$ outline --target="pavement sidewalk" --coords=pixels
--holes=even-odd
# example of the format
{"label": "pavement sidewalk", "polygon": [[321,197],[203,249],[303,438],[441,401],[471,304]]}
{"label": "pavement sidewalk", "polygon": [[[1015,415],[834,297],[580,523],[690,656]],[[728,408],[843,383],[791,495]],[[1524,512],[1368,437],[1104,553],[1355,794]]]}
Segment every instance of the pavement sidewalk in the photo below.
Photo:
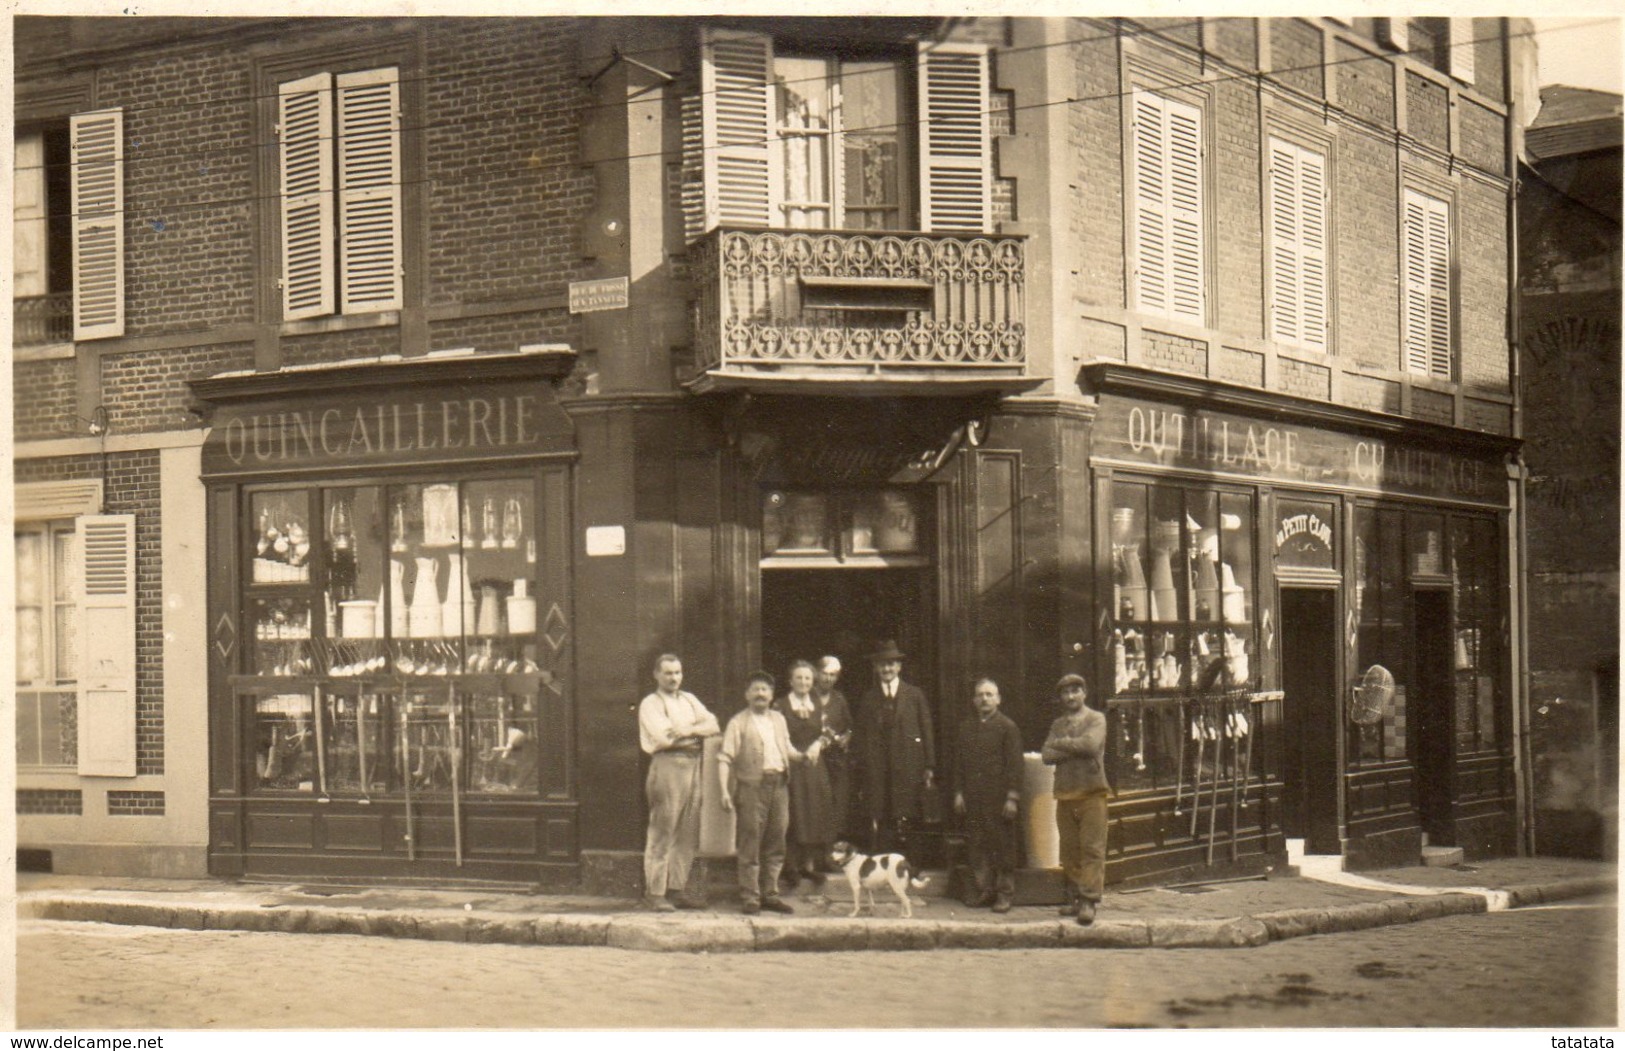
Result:
{"label": "pavement sidewalk", "polygon": [[388,887],[336,888],[227,881],[18,874],[18,917],[191,929],[353,934],[481,943],[605,946],[650,951],[731,952],[1039,948],[1248,947],[1301,935],[1333,933],[1617,892],[1617,867],[1612,863],[1555,858],[1506,858],[1446,868],[1415,867],[1317,878],[1294,876],[1107,893],[1095,924],[1085,929],[1048,906],[1017,907],[1005,916],[968,908],[946,897],[915,899],[913,919],[901,919],[895,902],[878,901],[874,916],[853,917],[845,886],[830,882],[819,895],[804,885],[791,916],[742,916],[731,898],[713,894],[709,910],[655,914],[625,899]]}

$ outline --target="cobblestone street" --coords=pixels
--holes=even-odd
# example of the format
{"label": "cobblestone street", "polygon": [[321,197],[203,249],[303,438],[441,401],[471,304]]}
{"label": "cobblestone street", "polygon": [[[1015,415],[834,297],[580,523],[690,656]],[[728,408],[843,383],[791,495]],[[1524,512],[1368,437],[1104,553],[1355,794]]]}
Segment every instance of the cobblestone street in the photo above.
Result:
{"label": "cobblestone street", "polygon": [[611,949],[473,945],[341,936],[189,931],[38,921],[21,924],[18,943],[18,1024],[25,1028],[418,1028],[747,1027],[766,1020],[775,1028],[1004,1027],[1286,1027],[1331,1026],[1574,1027],[1616,1024],[1615,910],[1612,901],[1592,900],[1487,915],[1461,916],[1355,933],[1292,939],[1253,949],[957,951],[878,953],[700,955],[642,953]]}

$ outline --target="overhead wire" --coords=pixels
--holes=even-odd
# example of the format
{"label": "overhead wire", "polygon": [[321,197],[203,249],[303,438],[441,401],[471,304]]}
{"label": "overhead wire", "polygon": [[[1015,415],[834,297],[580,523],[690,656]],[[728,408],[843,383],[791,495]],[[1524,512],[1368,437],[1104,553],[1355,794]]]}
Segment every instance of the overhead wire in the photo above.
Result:
{"label": "overhead wire", "polygon": [[[660,149],[639,153],[627,153],[594,158],[547,162],[537,161],[523,164],[493,168],[471,166],[481,179],[503,176],[520,176],[545,171],[586,171],[591,165],[668,158],[679,160],[692,154],[686,149]],[[1384,55],[1370,54],[1256,71],[1245,71],[1161,84],[1155,90],[1208,87],[1220,84],[1276,78],[1286,74],[1329,68],[1353,63],[1388,60],[1392,54],[1417,54],[1421,48]],[[1135,89],[1084,96],[1074,96],[990,109],[980,112],[979,116],[1011,115],[1062,106],[1111,102],[1131,96]],[[285,195],[278,193],[211,198],[172,205],[160,211],[177,212],[195,211],[279,200]],[[931,122],[930,117],[841,129],[848,134],[913,128]],[[1039,47],[1070,46],[1113,39],[1126,35],[1140,36],[1155,32],[1159,34],[1166,32],[1167,26],[1124,33],[1104,34],[1098,37],[1072,39]],[[374,185],[368,188],[449,185],[453,182],[441,176]],[[1519,38],[1609,24],[1612,20],[1600,20],[1551,30],[1534,30],[1510,35]],[[730,143],[729,147],[764,145],[784,141],[779,135],[768,135],[761,139],[740,143]],[[1467,46],[1499,38],[1497,34],[1447,46]],[[455,124],[412,126],[411,130],[419,131],[467,123],[460,121]],[[128,199],[141,193],[131,194],[127,186],[125,214],[135,211]],[[558,106],[526,110],[533,113],[556,111]],[[711,145],[695,148],[702,152],[711,152],[723,147]],[[609,107],[619,109],[630,103],[623,100]],[[256,149],[275,144],[252,143],[249,148]],[[167,223],[167,219],[155,214],[151,221]],[[464,166],[465,177],[455,182],[466,182],[470,166]],[[241,151],[239,145],[230,152]],[[123,163],[132,163],[127,156]],[[965,119],[963,115],[952,119]]]}

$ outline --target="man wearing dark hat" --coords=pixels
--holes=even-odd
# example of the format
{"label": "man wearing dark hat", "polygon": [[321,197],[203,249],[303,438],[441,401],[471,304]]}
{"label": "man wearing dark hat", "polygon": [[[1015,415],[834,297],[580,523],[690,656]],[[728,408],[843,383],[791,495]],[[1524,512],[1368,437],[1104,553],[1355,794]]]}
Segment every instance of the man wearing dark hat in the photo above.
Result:
{"label": "man wearing dark hat", "polygon": [[932,720],[924,692],[900,678],[904,655],[890,639],[871,655],[877,682],[864,694],[859,715],[865,813],[870,821],[872,853],[901,849],[903,832],[921,821],[926,793],[933,789],[934,751]]}
{"label": "man wearing dark hat", "polygon": [[1075,673],[1061,677],[1055,689],[1065,713],[1054,721],[1040,752],[1044,763],[1055,766],[1053,791],[1060,844],[1060,859],[1067,882],[1068,901],[1061,914],[1075,916],[1081,926],[1093,923],[1097,906],[1103,895],[1107,828],[1107,798],[1109,791],[1103,762],[1106,739],[1106,716],[1086,705],[1087,682]]}

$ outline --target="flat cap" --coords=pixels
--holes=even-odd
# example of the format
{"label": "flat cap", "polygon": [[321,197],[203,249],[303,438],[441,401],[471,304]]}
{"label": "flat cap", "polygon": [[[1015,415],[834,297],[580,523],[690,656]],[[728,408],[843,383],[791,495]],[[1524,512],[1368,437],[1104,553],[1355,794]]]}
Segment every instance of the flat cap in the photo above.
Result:
{"label": "flat cap", "polygon": [[1083,687],[1087,690],[1087,682],[1081,675],[1074,673],[1068,673],[1060,678],[1057,683],[1054,691],[1058,694],[1064,691],[1067,687],[1075,685]]}

